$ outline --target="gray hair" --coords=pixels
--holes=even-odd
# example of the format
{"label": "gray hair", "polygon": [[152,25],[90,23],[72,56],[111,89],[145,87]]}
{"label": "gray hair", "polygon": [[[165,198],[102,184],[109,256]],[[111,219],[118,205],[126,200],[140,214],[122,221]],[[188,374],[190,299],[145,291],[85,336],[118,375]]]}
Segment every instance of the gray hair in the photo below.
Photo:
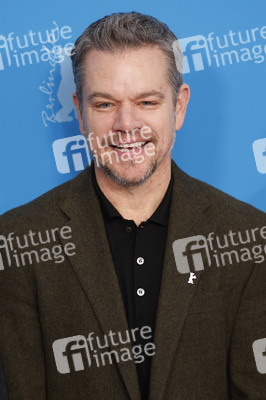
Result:
{"label": "gray hair", "polygon": [[[179,89],[183,82],[182,71],[179,66],[182,65],[182,53],[175,35],[165,24],[153,17],[133,11],[128,13],[113,13],[102,18],[91,24],[76,41],[71,54],[73,72],[77,96],[81,112],[83,107],[82,100],[82,88],[84,80],[83,75],[83,60],[88,51],[92,49],[113,52],[117,50],[125,50],[129,48],[138,48],[147,45],[155,45],[162,50],[166,58],[168,65],[168,81],[173,89],[173,100],[175,105]],[[178,55],[179,59],[177,62],[177,52],[173,50],[179,48]]]}

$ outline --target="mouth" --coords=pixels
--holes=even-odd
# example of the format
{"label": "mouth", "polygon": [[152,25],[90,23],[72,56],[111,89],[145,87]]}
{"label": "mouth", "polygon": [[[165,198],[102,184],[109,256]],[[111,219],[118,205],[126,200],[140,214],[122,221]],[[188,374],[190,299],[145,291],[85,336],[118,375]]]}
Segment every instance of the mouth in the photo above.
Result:
{"label": "mouth", "polygon": [[146,144],[150,142],[147,141],[138,141],[140,142],[128,143],[123,143],[115,145],[111,145],[111,147],[120,152],[127,152],[136,150],[142,148],[144,148]]}

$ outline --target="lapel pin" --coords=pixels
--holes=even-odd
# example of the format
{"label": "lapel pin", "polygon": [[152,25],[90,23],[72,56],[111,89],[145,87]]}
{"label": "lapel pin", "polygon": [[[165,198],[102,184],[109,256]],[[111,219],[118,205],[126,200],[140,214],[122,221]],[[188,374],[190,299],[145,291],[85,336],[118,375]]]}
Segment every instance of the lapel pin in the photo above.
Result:
{"label": "lapel pin", "polygon": [[189,278],[188,283],[193,284],[194,284],[193,280],[196,279],[196,275],[194,273],[190,273],[190,274]]}

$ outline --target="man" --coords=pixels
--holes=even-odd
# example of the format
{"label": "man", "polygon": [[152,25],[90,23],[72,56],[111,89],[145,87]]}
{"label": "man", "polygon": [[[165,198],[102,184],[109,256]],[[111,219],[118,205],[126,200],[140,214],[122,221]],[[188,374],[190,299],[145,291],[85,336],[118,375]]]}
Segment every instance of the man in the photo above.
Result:
{"label": "man", "polygon": [[76,42],[72,56],[76,90],[72,98],[77,109],[81,133],[87,138],[93,158],[92,165],[75,178],[26,205],[6,213],[0,220],[2,247],[2,260],[0,302],[0,351],[10,399],[56,399],[173,400],[240,399],[261,400],[266,398],[265,362],[262,348],[266,337],[266,271],[265,256],[266,222],[265,214],[185,174],[170,158],[176,131],[182,127],[190,94],[188,85],[184,84],[180,70],[181,54],[174,35],[166,25],[151,17],[134,12],[112,14],[90,25]]}

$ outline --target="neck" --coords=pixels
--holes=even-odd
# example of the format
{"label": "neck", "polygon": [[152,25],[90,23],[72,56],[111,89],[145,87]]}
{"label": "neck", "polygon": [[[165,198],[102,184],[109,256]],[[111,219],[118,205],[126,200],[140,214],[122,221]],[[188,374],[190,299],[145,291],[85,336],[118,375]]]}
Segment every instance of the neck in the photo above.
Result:
{"label": "neck", "polygon": [[161,202],[167,190],[171,177],[171,158],[167,157],[161,165],[156,170],[149,179],[138,186],[126,187],[120,185],[105,175],[101,169],[95,166],[95,172],[97,183],[104,194],[111,203],[118,211],[124,219],[133,220],[138,227],[141,222],[145,221],[151,217]]}

